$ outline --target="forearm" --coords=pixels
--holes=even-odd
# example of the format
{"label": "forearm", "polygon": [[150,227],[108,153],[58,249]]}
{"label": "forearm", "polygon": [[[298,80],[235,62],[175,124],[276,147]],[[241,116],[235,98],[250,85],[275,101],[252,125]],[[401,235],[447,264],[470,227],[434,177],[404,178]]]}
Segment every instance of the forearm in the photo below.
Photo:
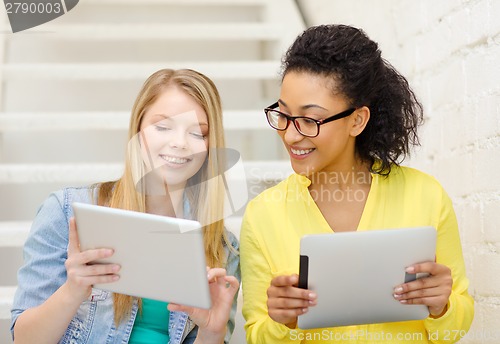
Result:
{"label": "forearm", "polygon": [[301,331],[295,328],[292,332],[287,326],[277,322],[270,318],[268,311],[267,302],[268,298],[267,291],[272,279],[272,274],[261,265],[260,270],[257,263],[260,259],[254,259],[251,264],[245,266],[243,270],[243,294],[244,298],[243,309],[243,314],[246,320],[245,331],[246,329],[246,339],[249,344],[267,343],[287,343],[300,342],[300,340],[296,340],[291,333],[296,333]]}
{"label": "forearm", "polygon": [[438,236],[436,251],[436,262],[448,266],[452,272],[453,282],[452,291],[448,301],[446,312],[434,319],[430,317],[426,319],[424,323],[430,339],[432,343],[454,343],[461,339],[468,331],[474,317],[474,299],[468,294],[469,282],[466,276],[465,266],[456,217],[449,197],[443,191],[440,221],[437,226]]}
{"label": "forearm", "polygon": [[66,284],[63,284],[59,289],[42,304],[36,307],[26,310],[18,317],[14,329],[14,333],[15,343],[36,343],[40,344],[47,343],[53,344],[59,342],[77,311],[80,306],[81,302],[71,293]]}
{"label": "forearm", "polygon": [[474,302],[468,293],[459,294],[452,291],[448,308],[446,312],[441,317],[434,319],[430,317],[424,322],[429,337],[432,343],[453,343],[458,342],[461,338],[465,336],[471,325],[474,314]]}
{"label": "forearm", "polygon": [[295,329],[291,329],[284,325],[274,321],[268,316],[262,316],[258,321],[248,326],[246,330],[247,334],[246,339],[249,344],[264,343],[283,343],[287,344],[296,343],[300,343],[301,341],[302,330],[297,328]]}

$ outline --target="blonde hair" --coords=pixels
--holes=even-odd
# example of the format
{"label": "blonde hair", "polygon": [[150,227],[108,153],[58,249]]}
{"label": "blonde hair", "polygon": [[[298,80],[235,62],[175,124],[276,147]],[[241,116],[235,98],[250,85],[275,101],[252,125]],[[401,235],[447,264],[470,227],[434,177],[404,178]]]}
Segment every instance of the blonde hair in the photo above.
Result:
{"label": "blonde hair", "polygon": [[[141,190],[145,183],[137,183],[140,178],[145,176],[145,168],[140,151],[138,136],[143,118],[147,110],[158,98],[166,88],[174,86],[178,87],[195,100],[203,109],[207,116],[209,125],[208,140],[208,156],[200,170],[188,180],[185,193],[189,203],[191,216],[203,225],[205,254],[208,267],[223,267],[225,263],[224,243],[231,247],[225,234],[223,220],[225,189],[221,176],[224,170],[226,163],[224,154],[217,154],[218,151],[225,148],[225,144],[222,123],[222,111],[220,97],[215,85],[209,78],[198,72],[187,69],[176,70],[162,69],[151,75],[145,82],[135,101],[131,115],[128,138],[129,142],[123,175],[118,181],[102,183],[99,190],[98,199],[99,204],[111,207],[142,212],[146,212],[145,190]],[[114,317],[117,324],[130,314],[134,301],[133,296],[114,294]]]}

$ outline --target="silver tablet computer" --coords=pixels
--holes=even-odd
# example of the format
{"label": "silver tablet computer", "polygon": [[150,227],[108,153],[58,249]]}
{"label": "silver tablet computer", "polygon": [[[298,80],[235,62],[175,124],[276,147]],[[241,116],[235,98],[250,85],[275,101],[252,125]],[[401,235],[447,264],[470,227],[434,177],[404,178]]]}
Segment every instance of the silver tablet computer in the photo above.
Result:
{"label": "silver tablet computer", "polygon": [[298,317],[298,328],[305,329],[401,321],[424,319],[430,314],[425,305],[407,305],[399,303],[393,296],[393,288],[400,284],[423,276],[405,273],[405,268],[416,263],[435,260],[436,230],[432,227],[411,228],[337,233],[328,234],[306,235],[301,239],[300,260],[299,287],[312,290],[317,294],[317,305],[309,308],[308,312]]}
{"label": "silver tablet computer", "polygon": [[74,212],[81,249],[106,248],[114,248],[114,255],[108,259],[95,262],[98,263],[116,263],[121,265],[120,279],[115,282],[96,285],[94,287],[124,294],[208,309],[211,303],[207,277],[203,235],[200,223],[193,221],[80,203],[73,203]]}

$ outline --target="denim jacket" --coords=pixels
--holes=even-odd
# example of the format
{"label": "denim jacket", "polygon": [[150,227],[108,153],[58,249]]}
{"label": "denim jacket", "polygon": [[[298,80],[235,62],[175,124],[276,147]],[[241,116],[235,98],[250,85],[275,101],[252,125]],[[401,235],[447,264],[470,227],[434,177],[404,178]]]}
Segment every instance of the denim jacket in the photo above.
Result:
{"label": "denim jacket", "polygon": [[[82,202],[91,203],[92,193],[96,192],[97,188],[83,187],[80,188],[67,188],[51,194],[40,208],[33,222],[29,236],[24,247],[24,264],[18,272],[18,286],[13,303],[11,333],[19,315],[25,310],[39,305],[46,301],[67,279],[65,264],[67,257],[69,219],[73,216],[72,202]],[[91,294],[87,300],[83,302],[77,312],[59,343],[128,343],[138,309],[138,304],[135,300],[130,316],[116,327],[114,322],[113,299],[113,293],[104,290],[93,288]],[[197,334],[197,328],[185,312],[170,312],[169,327],[170,344],[193,343]],[[226,247],[227,260],[226,269],[228,275],[233,275],[240,281],[239,256]],[[224,343],[228,343],[234,328],[237,294],[232,306]],[[238,242],[232,233],[228,232],[228,236],[233,249],[238,250]]]}

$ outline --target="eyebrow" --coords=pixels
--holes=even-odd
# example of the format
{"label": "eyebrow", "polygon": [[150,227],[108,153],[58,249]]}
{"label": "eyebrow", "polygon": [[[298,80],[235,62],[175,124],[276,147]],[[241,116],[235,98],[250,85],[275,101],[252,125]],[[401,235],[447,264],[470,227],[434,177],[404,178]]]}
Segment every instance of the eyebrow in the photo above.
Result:
{"label": "eyebrow", "polygon": [[153,119],[157,117],[160,117],[164,119],[168,119],[172,116],[168,116],[164,114],[152,114],[151,117]]}
{"label": "eyebrow", "polygon": [[[165,114],[153,114],[152,116],[153,118],[159,116],[157,117],[162,117],[164,119],[171,119],[171,117],[175,117],[177,115],[171,115],[169,116]],[[209,127],[209,124],[205,122],[197,122],[197,125],[201,126],[205,126]]]}
{"label": "eyebrow", "polygon": [[[315,104],[307,104],[307,105],[300,106],[302,110],[306,110],[312,108],[317,108],[327,111],[329,110],[319,105]],[[279,103],[286,107],[288,107],[288,106],[283,100],[279,99],[278,102]]]}

